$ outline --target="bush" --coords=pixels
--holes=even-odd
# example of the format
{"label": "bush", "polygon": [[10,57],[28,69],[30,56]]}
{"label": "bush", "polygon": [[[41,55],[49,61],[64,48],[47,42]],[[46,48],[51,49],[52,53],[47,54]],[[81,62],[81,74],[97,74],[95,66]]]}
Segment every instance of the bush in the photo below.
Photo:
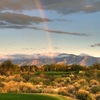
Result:
{"label": "bush", "polygon": [[96,86],[92,86],[91,89],[92,93],[96,93],[100,92],[100,85],[94,85]]}
{"label": "bush", "polygon": [[34,87],[31,83],[17,82],[11,81],[9,82],[5,83],[7,82],[4,83],[5,85],[3,89],[5,93],[34,93],[32,92]]}
{"label": "bush", "polygon": [[91,66],[90,65],[90,69],[95,69],[100,70],[100,63],[96,63]]}
{"label": "bush", "polygon": [[66,79],[66,84],[67,82],[70,83],[71,82],[71,78],[69,77],[64,78]]}
{"label": "bush", "polygon": [[75,82],[74,85],[76,89],[78,89],[82,86],[77,82]]}
{"label": "bush", "polygon": [[84,85],[87,83],[86,80],[87,79],[79,79],[78,82],[79,84]]}
{"label": "bush", "polygon": [[76,97],[80,100],[94,100],[94,99],[92,95],[92,93],[91,95],[88,91],[81,89],[77,92]]}
{"label": "bush", "polygon": [[61,89],[63,88],[59,89],[58,94],[66,96],[69,96],[69,94],[67,90],[68,89]]}
{"label": "bush", "polygon": [[93,79],[94,80],[90,80],[90,84],[93,85],[99,85],[99,82],[98,81]]}
{"label": "bush", "polygon": [[75,91],[75,87],[72,85],[68,85],[67,88],[68,93],[73,93]]}
{"label": "bush", "polygon": [[100,100],[100,93],[98,94],[96,94],[95,98],[96,100]]}
{"label": "bush", "polygon": [[84,70],[86,68],[83,66],[75,64],[71,64],[73,65],[69,65],[67,68],[68,71],[75,71]]}

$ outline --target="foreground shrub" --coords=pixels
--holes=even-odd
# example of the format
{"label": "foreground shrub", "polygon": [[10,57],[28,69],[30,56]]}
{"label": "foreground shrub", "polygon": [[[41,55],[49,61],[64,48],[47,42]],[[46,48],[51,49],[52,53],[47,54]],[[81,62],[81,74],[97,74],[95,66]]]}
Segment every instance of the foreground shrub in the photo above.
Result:
{"label": "foreground shrub", "polygon": [[100,93],[98,94],[96,94],[95,98],[96,100],[100,100]]}
{"label": "foreground shrub", "polygon": [[68,95],[68,93],[67,88],[61,88],[58,90],[58,94],[62,95],[66,96],[64,95]]}
{"label": "foreground shrub", "polygon": [[90,84],[93,85],[99,85],[99,82],[97,80],[93,79],[94,80],[90,80]]}
{"label": "foreground shrub", "polygon": [[100,85],[94,85],[96,86],[92,86],[91,89],[92,93],[95,93],[100,92]]}
{"label": "foreground shrub", "polygon": [[73,93],[75,91],[75,87],[72,85],[68,85],[67,88],[68,93]]}
{"label": "foreground shrub", "polygon": [[31,83],[17,82],[11,81],[7,83],[5,81],[4,85],[5,85],[3,89],[5,93],[33,93],[33,89],[34,87]]}
{"label": "foreground shrub", "polygon": [[91,93],[85,90],[81,89],[77,92],[76,97],[80,100],[94,100],[93,96],[91,95],[93,94],[89,94]]}
{"label": "foreground shrub", "polygon": [[86,80],[87,79],[79,79],[78,82],[79,84],[84,85],[87,83]]}
{"label": "foreground shrub", "polygon": [[77,82],[75,82],[74,85],[77,90],[82,86]]}

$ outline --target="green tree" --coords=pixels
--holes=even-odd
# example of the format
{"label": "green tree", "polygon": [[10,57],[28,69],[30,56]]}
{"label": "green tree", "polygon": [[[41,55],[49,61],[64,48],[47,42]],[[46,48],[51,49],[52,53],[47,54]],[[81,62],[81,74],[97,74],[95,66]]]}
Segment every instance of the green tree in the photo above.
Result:
{"label": "green tree", "polygon": [[6,74],[4,75],[8,74],[12,74],[10,73],[15,72],[18,67],[17,65],[13,64],[11,60],[8,60],[4,61],[1,65],[0,70],[1,74]]}

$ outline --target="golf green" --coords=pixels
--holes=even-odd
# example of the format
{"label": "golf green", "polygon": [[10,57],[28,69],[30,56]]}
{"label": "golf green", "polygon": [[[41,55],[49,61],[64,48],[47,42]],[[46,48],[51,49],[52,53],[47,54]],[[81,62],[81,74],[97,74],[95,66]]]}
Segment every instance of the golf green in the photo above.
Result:
{"label": "golf green", "polygon": [[54,95],[38,94],[0,94],[0,100],[68,100],[60,96]]}

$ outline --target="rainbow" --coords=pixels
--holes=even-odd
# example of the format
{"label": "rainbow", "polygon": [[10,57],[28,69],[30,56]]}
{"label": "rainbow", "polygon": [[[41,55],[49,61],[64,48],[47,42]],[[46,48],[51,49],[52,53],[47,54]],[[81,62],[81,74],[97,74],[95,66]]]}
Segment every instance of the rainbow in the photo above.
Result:
{"label": "rainbow", "polygon": [[[45,20],[46,16],[45,14],[41,3],[40,0],[35,0],[35,2],[41,17],[43,18],[44,25],[44,29],[49,30],[49,27],[47,21]],[[52,38],[49,32],[47,31],[46,31],[48,42],[48,47],[52,57],[55,58],[54,57],[53,50],[54,52],[52,42]],[[54,58],[53,60],[54,63]]]}

